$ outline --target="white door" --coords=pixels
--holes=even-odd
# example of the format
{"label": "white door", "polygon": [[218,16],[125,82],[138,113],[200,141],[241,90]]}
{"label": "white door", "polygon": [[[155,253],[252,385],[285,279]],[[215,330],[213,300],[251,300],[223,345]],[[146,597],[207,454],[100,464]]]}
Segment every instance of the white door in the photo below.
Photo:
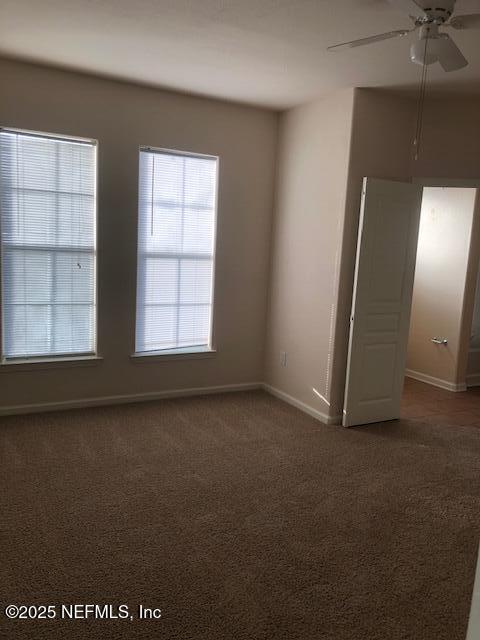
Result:
{"label": "white door", "polygon": [[419,223],[423,187],[419,185],[364,178],[352,308],[343,422],[345,427],[399,418],[404,377]]}

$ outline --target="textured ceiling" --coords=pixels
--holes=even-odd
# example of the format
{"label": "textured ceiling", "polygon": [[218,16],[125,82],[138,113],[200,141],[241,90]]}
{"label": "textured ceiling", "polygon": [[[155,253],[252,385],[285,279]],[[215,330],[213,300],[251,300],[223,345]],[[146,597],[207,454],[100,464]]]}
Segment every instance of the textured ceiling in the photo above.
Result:
{"label": "textured ceiling", "polygon": [[[384,0],[197,0],[0,0],[0,55],[44,63],[147,84],[276,108],[284,108],[304,102],[337,87],[376,86],[395,88],[414,88],[419,81],[421,68],[409,62],[409,43],[406,38],[381,42],[369,47],[336,53],[325,52],[328,45],[393,29],[408,28],[412,23]],[[480,31],[454,31],[454,37],[471,64],[465,69],[447,75],[436,64],[428,69],[432,90],[480,92]],[[457,0],[457,13],[480,12],[480,0]]]}

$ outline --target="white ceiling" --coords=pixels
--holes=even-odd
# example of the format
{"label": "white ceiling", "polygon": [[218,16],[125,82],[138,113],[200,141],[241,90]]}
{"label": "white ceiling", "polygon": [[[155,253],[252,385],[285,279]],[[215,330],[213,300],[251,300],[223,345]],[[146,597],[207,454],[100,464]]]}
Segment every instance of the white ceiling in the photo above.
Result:
{"label": "white ceiling", "polygon": [[[349,51],[329,53],[325,50],[328,45],[385,31],[411,27],[409,19],[383,0],[27,0],[0,0],[0,55],[18,58],[164,87],[276,108],[284,108],[301,103],[337,87],[370,86],[413,88],[420,79],[421,68],[409,62],[408,39],[391,40]],[[480,31],[454,31],[453,36],[471,63],[466,69],[446,74],[436,64],[428,69],[432,88],[480,93]],[[458,0],[456,13],[480,12],[480,0]]]}

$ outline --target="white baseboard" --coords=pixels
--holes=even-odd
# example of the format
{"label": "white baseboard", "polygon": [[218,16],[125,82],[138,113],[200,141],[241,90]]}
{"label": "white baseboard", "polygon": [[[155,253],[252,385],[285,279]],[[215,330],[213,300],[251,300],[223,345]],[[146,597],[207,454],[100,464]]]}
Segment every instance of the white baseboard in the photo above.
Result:
{"label": "white baseboard", "polygon": [[162,391],[120,395],[86,398],[68,401],[16,405],[0,407],[0,416],[7,415],[23,414],[64,410],[109,405],[145,402],[163,399],[204,395],[260,389],[264,388],[261,382],[250,383],[234,384],[218,386],[192,388]]}
{"label": "white baseboard", "polygon": [[480,386],[480,373],[478,374],[471,374],[467,375],[466,381],[466,385],[467,387]]}
{"label": "white baseboard", "polygon": [[457,384],[446,381],[423,373],[408,369],[406,369],[405,376],[431,385],[446,390],[454,392],[459,392],[466,391],[467,386],[465,383]]}
{"label": "white baseboard", "polygon": [[330,416],[327,414],[323,413],[290,395],[282,391],[267,384],[263,383],[262,385],[263,389],[272,395],[282,400],[306,413],[325,424],[332,425],[337,424],[341,424],[342,416]]}
{"label": "white baseboard", "polygon": [[216,394],[261,389],[297,408],[325,424],[341,424],[342,416],[330,416],[316,409],[280,390],[261,382],[253,382],[216,386],[191,388],[152,392],[84,398],[66,401],[25,404],[0,407],[0,416],[14,415],[55,411],[122,404],[145,402],[164,399]]}

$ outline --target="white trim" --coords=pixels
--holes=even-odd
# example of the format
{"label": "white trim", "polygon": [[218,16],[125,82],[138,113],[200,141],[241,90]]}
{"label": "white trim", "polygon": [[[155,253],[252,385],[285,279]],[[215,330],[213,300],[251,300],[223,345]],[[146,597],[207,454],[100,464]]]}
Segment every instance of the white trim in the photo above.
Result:
{"label": "white trim", "polygon": [[465,383],[461,383],[457,384],[425,374],[409,369],[405,369],[405,376],[431,385],[440,388],[450,391],[455,392],[459,392],[466,391],[467,386]]}
{"label": "white trim", "polygon": [[478,374],[468,374],[466,380],[466,384],[467,388],[470,387],[480,386],[480,373],[476,373]]}
{"label": "white trim", "polygon": [[62,142],[86,144],[98,144],[98,139],[92,138],[86,138],[77,136],[73,136],[61,134],[56,134],[47,132],[32,130],[15,128],[3,126],[0,126],[0,131],[8,133],[25,135],[32,137],[47,138]]}
{"label": "white trim", "polygon": [[189,349],[175,349],[149,352],[135,353],[130,356],[132,362],[141,363],[147,363],[149,362],[156,363],[164,361],[178,360],[211,358],[216,356],[217,351],[208,347],[205,347],[197,350]]}
{"label": "white trim", "polygon": [[0,416],[2,416],[57,411],[92,407],[145,402],[164,399],[208,395],[261,389],[297,408],[323,423],[330,425],[341,425],[341,416],[330,416],[310,406],[282,391],[262,382],[253,382],[216,386],[191,388],[131,394],[84,398],[66,401],[13,405],[0,408]]}
{"label": "white trim", "polygon": [[151,392],[131,394],[85,398],[76,400],[32,404],[14,405],[4,407],[0,407],[0,415],[8,415],[23,414],[64,410],[89,407],[144,402],[172,398],[206,395],[259,389],[263,388],[262,383],[256,382],[252,383],[246,383],[181,389]]}
{"label": "white trim", "polygon": [[473,592],[471,607],[467,636],[466,640],[477,640],[480,636],[480,554],[477,562],[477,566]]}
{"label": "white trim", "polygon": [[278,389],[267,384],[263,383],[262,388],[267,392],[276,397],[297,408],[323,423],[329,425],[334,425],[341,424],[341,416],[331,416],[327,415],[288,394]]}
{"label": "white trim", "polygon": [[420,184],[425,187],[465,188],[476,188],[480,187],[480,178],[472,179],[456,178],[458,179],[444,178],[435,178],[413,177],[413,183]]}
{"label": "white trim", "polygon": [[161,147],[153,147],[149,145],[140,145],[140,151],[160,155],[173,155],[183,157],[190,157],[202,159],[206,159],[219,160],[219,156],[217,155],[206,154],[183,150],[172,149]]}
{"label": "white trim", "polygon": [[103,361],[103,357],[93,354],[89,355],[79,356],[75,357],[74,355],[61,357],[21,359],[2,360],[0,363],[0,374],[5,373],[10,373],[20,371],[36,371],[59,368],[68,368],[82,366],[93,366]]}

